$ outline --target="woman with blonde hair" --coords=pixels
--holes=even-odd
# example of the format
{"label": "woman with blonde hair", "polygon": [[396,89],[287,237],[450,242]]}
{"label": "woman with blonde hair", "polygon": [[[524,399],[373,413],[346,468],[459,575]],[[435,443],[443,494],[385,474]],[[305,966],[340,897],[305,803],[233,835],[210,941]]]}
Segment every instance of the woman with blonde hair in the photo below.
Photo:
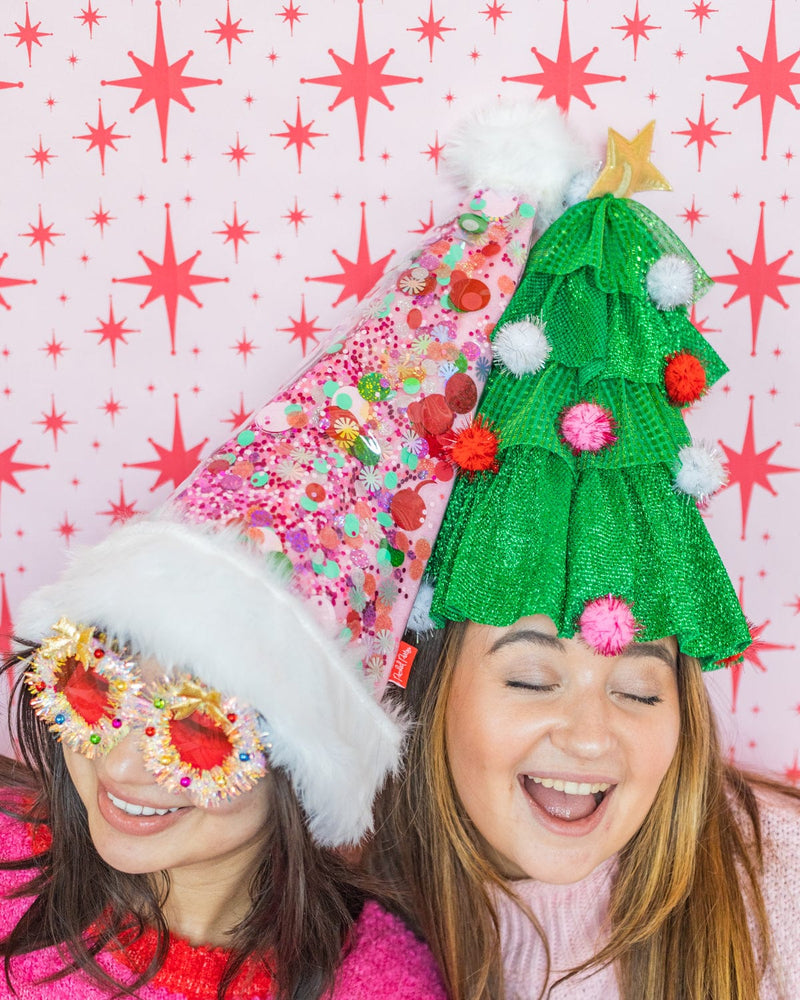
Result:
{"label": "woman with blonde hair", "polygon": [[472,433],[482,446],[454,490],[428,570],[433,585],[429,618],[421,605],[406,640],[420,647],[406,689],[392,695],[415,721],[404,775],[383,793],[369,865],[408,887],[402,910],[431,944],[452,1000],[613,1000],[793,1000],[800,995],[800,961],[795,936],[800,917],[800,793],[725,761],[701,671],[736,662],[751,639],[735,594],[697,508],[722,484],[719,455],[690,441],[681,414],[726,369],[689,320],[686,306],[710,283],[678,239],[649,209],[619,196],[633,165],[602,173],[588,200],[571,208],[548,229],[530,253],[522,281],[493,334],[495,361]]}

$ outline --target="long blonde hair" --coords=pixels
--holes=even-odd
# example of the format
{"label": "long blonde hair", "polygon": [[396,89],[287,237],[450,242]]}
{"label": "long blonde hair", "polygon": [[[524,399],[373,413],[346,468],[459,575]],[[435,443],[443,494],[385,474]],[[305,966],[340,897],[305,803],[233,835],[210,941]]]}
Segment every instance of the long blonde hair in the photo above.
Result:
{"label": "long blonde hair", "polygon": [[[698,662],[681,655],[678,668],[680,731],[678,748],[644,824],[620,854],[617,877],[611,893],[608,942],[592,959],[560,979],[614,963],[623,1000],[754,1000],[768,954],[769,928],[759,883],[762,851],[758,806],[751,786],[756,783],[787,789],[730,767],[722,757],[711,709]],[[513,896],[513,889],[483,856],[480,838],[461,804],[449,770],[445,723],[449,693],[466,625],[452,622],[445,630],[422,642],[406,693],[394,695],[414,719],[405,774],[386,789],[378,802],[378,830],[365,860],[371,868],[393,879],[403,892],[403,916],[426,937],[440,965],[451,1000],[502,1000],[504,993],[498,917],[492,898],[499,891]],[[529,913],[548,957],[547,943],[534,915]]]}

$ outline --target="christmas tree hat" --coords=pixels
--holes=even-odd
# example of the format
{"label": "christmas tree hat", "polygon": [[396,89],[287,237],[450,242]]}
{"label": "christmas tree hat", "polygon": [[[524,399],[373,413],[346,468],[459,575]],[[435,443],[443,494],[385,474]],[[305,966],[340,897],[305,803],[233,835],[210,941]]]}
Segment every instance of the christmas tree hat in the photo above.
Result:
{"label": "christmas tree hat", "polygon": [[649,128],[642,133],[648,151],[620,164],[614,142],[634,147],[611,132],[607,166],[587,200],[575,205],[553,223],[531,250],[522,279],[493,333],[494,362],[475,421],[459,435],[461,468],[427,572],[434,583],[432,619],[468,620],[503,627],[526,615],[545,614],[556,624],[560,637],[577,633],[598,652],[614,656],[633,639],[644,641],[675,635],[681,652],[698,658],[705,669],[741,655],[751,638],[734,590],[697,507],[724,483],[723,467],[715,450],[692,442],[681,413],[727,370],[690,320],[686,307],[712,283],[677,236],[648,207],[612,193],[667,185],[649,161]]}

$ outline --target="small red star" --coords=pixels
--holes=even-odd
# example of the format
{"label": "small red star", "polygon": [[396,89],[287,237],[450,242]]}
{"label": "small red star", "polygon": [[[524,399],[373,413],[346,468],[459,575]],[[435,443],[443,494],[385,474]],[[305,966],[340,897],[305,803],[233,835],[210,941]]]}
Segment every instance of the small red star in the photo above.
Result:
{"label": "small red star", "polygon": [[792,197],[785,191],[779,196],[779,198],[785,208]]}
{"label": "small red star", "polygon": [[343,196],[342,196],[341,192],[337,190],[330,197],[338,204],[341,200]]}
{"label": "small red star", "polygon": [[247,338],[245,331],[243,331],[241,339],[235,343],[231,350],[235,350],[242,358],[242,359],[246,366],[249,355],[258,348],[252,339]]}
{"label": "small red star", "polygon": [[456,98],[452,91],[448,91],[448,93],[444,95],[443,99],[450,107]]}
{"label": "small red star", "polygon": [[686,12],[691,14],[693,20],[698,20],[700,33],[702,31],[704,19],[709,19],[711,14],[719,12],[710,6],[709,0],[699,0],[699,2],[693,3],[691,8],[684,9]]}
{"label": "small red star", "polygon": [[787,149],[783,156],[787,163],[789,166],[794,157],[794,154],[791,149]]}
{"label": "small red star", "polygon": [[194,199],[191,194],[187,192],[187,193],[182,199],[188,208],[192,204]]}
{"label": "small red star", "polygon": [[686,53],[680,46],[679,48],[675,50],[673,54],[679,62],[685,57]]}
{"label": "small red star", "polygon": [[68,547],[72,537],[79,529],[76,527],[75,523],[70,521],[66,511],[62,522],[53,530],[60,534],[64,540]]}
{"label": "small red star", "polygon": [[247,236],[256,234],[259,232],[246,229],[247,221],[240,223],[238,219],[237,209],[237,205],[234,201],[233,212],[233,218],[231,222],[223,222],[224,230],[220,231],[214,231],[214,235],[225,235],[224,243],[233,242],[234,246],[235,261],[238,263],[238,251],[240,242],[248,243]]}
{"label": "small red star", "polygon": [[731,197],[737,205],[739,201],[743,196],[737,187],[731,194]]}
{"label": "small red star", "polygon": [[653,105],[658,99],[658,94],[652,89],[647,96],[648,101]]}
{"label": "small red star", "polygon": [[286,328],[277,328],[279,332],[288,332],[292,334],[289,342],[299,341],[301,345],[302,356],[305,357],[309,340],[318,343],[317,332],[324,332],[325,328],[319,328],[315,324],[318,317],[308,320],[306,313],[304,295],[301,299],[301,314],[299,320],[289,317],[290,327]]}
{"label": "small red star", "polygon": [[419,224],[419,228],[410,230],[409,233],[420,234],[424,234],[434,227],[435,223],[433,209],[433,202],[431,201],[430,203],[428,220],[418,220]]}
{"label": "small red star", "polygon": [[109,394],[109,398],[97,409],[103,410],[106,415],[110,417],[112,425],[114,425],[116,416],[120,413],[120,411],[127,408],[114,398],[113,391]]}
{"label": "small red star", "polygon": [[67,59],[73,69],[74,69],[78,62],[80,61],[73,51]]}
{"label": "small red star", "polygon": [[274,66],[279,58],[278,54],[273,49],[267,56],[267,58],[273,66]]}
{"label": "small red star", "polygon": [[54,331],[52,331],[51,340],[42,348],[39,350],[46,352],[53,360],[55,368],[59,359],[64,352],[69,349],[64,347],[63,342],[56,340]]}
{"label": "small red star", "polygon": [[702,213],[700,209],[695,206],[695,197],[693,194],[691,206],[685,209],[681,216],[690,226],[690,231],[693,235],[695,224],[699,223],[704,218],[708,217],[706,214]]}
{"label": "small red star", "polygon": [[73,136],[73,139],[89,141],[87,152],[94,148],[98,149],[101,165],[101,175],[105,174],[105,154],[107,148],[117,151],[114,141],[120,139],[129,139],[130,135],[115,134],[112,129],[117,125],[114,121],[109,127],[104,124],[101,101],[98,100],[99,109],[98,116],[98,122],[96,126],[91,126],[87,121],[85,124],[89,130],[89,134]]}
{"label": "small red star", "polygon": [[141,206],[142,206],[147,199],[147,196],[142,192],[141,192],[136,196]]}
{"label": "small red star", "polygon": [[304,145],[314,150],[315,145],[311,142],[311,138],[324,137],[329,133],[319,133],[310,131],[315,120],[303,124],[300,109],[300,100],[298,96],[297,100],[296,117],[294,126],[284,119],[287,131],[280,133],[269,133],[273,137],[278,137],[287,139],[284,149],[295,146],[299,173],[302,167],[302,154]]}
{"label": "small red star", "polygon": [[89,0],[87,8],[82,10],[80,15],[75,15],[74,18],[81,21],[83,25],[89,28],[90,39],[93,39],[93,28],[99,25],[99,19],[105,19],[105,15],[100,14],[98,10],[93,8],[90,0]]}
{"label": "small red star", "polygon": [[44,167],[50,165],[51,159],[57,158],[57,154],[52,154],[49,146],[47,149],[43,148],[41,135],[40,134],[38,149],[34,149],[31,154],[26,155],[26,158],[32,159],[35,165],[39,165],[42,178],[44,177]]}
{"label": "small red star", "polygon": [[718,122],[718,117],[709,122],[705,120],[704,99],[704,93],[701,97],[701,106],[697,122],[691,121],[687,116],[686,121],[690,128],[686,130],[673,131],[671,134],[688,136],[684,149],[693,143],[697,143],[698,165],[698,173],[701,169],[703,152],[707,143],[716,149],[715,137],[721,135],[731,135],[730,131],[715,130],[713,126]]}
{"label": "small red star", "polygon": [[123,484],[120,480],[120,487],[119,500],[115,502],[109,499],[109,509],[103,511],[97,512],[99,516],[105,516],[110,518],[110,525],[123,524],[137,513],[136,508],[136,501],[128,502],[125,497]]}
{"label": "small red star", "polygon": [[109,295],[109,312],[107,321],[96,317],[100,327],[84,332],[100,334],[98,346],[105,342],[109,343],[112,356],[112,366],[116,367],[116,349],[117,343],[127,344],[126,334],[142,331],[125,328],[124,324],[127,316],[118,321],[115,319],[112,299]]}
{"label": "small red star", "polygon": [[279,249],[273,254],[273,258],[277,263],[281,263],[284,258],[283,254]]}
{"label": "small red star", "polygon": [[192,154],[188,151],[184,154],[183,159],[187,166],[191,164],[194,158]]}
{"label": "small red star", "polygon": [[620,26],[612,26],[612,30],[617,30],[624,31],[623,41],[631,38],[633,42],[634,61],[637,61],[638,49],[638,44],[640,39],[649,40],[648,33],[655,30],[661,30],[661,26],[652,26],[647,23],[651,15],[640,17],[639,6],[639,0],[636,0],[634,14],[630,17],[623,15],[625,24]]}
{"label": "small red star", "polygon": [[425,155],[428,159],[434,163],[435,171],[438,174],[439,161],[442,153],[446,147],[446,144],[440,144],[438,137],[438,130],[436,130],[434,144],[428,146],[426,150],[421,151],[421,155]]}
{"label": "small red star", "polygon": [[275,15],[283,20],[284,23],[288,23],[290,28],[290,35],[293,36],[293,30],[296,23],[299,23],[300,18],[307,15],[299,7],[295,7],[293,0],[289,0],[288,5],[284,5],[283,9]]}
{"label": "small red star", "polygon": [[25,25],[15,22],[18,31],[5,33],[5,37],[15,37],[18,39],[16,48],[24,44],[27,50],[29,67],[31,67],[32,47],[35,43],[38,47],[42,47],[40,39],[44,37],[50,37],[52,33],[38,31],[41,21],[34,25],[31,24],[27,0],[25,6]]}
{"label": "small red star", "polygon": [[65,412],[57,413],[55,408],[54,397],[51,395],[51,410],[49,414],[42,411],[43,420],[38,421],[34,421],[35,424],[43,426],[43,433],[53,433],[54,447],[57,451],[59,433],[66,433],[66,425],[75,423],[75,421],[65,420]]}
{"label": "small red star", "polygon": [[798,752],[796,752],[793,764],[786,768],[784,772],[784,776],[787,782],[796,785],[800,784],[800,762],[798,759]]}
{"label": "small red star", "polygon": [[497,25],[498,21],[504,20],[505,16],[512,12],[506,10],[504,4],[496,2],[498,0],[493,0],[485,9],[479,12],[485,15],[485,20],[492,20],[493,34],[496,34]]}
{"label": "small red star", "polygon": [[476,63],[480,57],[480,53],[477,49],[473,49],[469,54],[469,57],[472,59],[473,63]]}
{"label": "small red star", "polygon": [[385,205],[390,200],[390,196],[385,192],[384,192],[379,196],[379,200]]}
{"label": "small red star", "polygon": [[248,93],[243,100],[247,105],[249,109],[254,104],[256,99],[252,94],[248,92]]}
{"label": "small red star", "polygon": [[303,210],[298,207],[297,198],[295,195],[294,205],[293,209],[290,209],[287,214],[283,215],[282,218],[288,219],[288,224],[294,225],[296,236],[298,233],[300,224],[305,224],[306,220],[311,217]]}
{"label": "small red star", "polygon": [[[58,102],[50,95],[44,102],[51,112]],[[22,86],[22,84],[19,85]]]}
{"label": "small red star", "polygon": [[85,251],[79,258],[82,264],[87,265],[91,258]]}
{"label": "small red star", "polygon": [[228,156],[231,162],[236,164],[238,175],[240,172],[241,163],[246,162],[246,158],[253,155],[247,148],[241,145],[238,130],[236,136],[236,146],[230,146],[228,151],[222,155]]}
{"label": "small red star", "polygon": [[242,393],[240,393],[239,410],[230,410],[230,416],[226,418],[222,418],[221,422],[227,423],[231,424],[232,428],[234,429],[244,424],[250,417],[253,411],[249,411],[245,407]]}
{"label": "small red star", "polygon": [[20,236],[31,240],[30,246],[37,244],[40,246],[42,264],[44,264],[45,254],[45,245],[53,245],[54,238],[64,236],[64,233],[52,232],[54,223],[44,226],[41,205],[38,205],[38,224],[30,223],[30,231],[26,233],[18,234]]}
{"label": "small red star", "polygon": [[435,41],[445,41],[443,34],[444,32],[457,30],[455,28],[442,26],[445,19],[443,16],[437,20],[434,15],[433,6],[433,0],[430,0],[428,18],[425,20],[418,16],[419,26],[405,29],[408,31],[419,33],[418,43],[427,40],[429,47],[429,60],[432,64],[433,58],[433,49]]}
{"label": "small red star", "polygon": [[190,449],[185,447],[179,409],[178,398],[176,393],[174,411],[173,434],[171,447],[162,446],[149,437],[148,443],[156,450],[158,458],[147,462],[133,463],[123,463],[123,468],[136,468],[155,471],[159,474],[156,482],[150,488],[151,493],[170,480],[176,488],[191,474],[199,463],[200,452],[208,441],[207,437]]}
{"label": "small red star", "polygon": [[244,29],[239,27],[241,24],[241,18],[235,22],[231,21],[230,8],[230,0],[227,0],[226,7],[226,19],[224,23],[218,19],[216,19],[218,27],[214,29],[207,29],[206,33],[218,34],[217,44],[224,41],[227,47],[228,64],[230,65],[232,53],[232,43],[235,41],[242,45],[241,35],[247,33],[252,33],[252,29]]}

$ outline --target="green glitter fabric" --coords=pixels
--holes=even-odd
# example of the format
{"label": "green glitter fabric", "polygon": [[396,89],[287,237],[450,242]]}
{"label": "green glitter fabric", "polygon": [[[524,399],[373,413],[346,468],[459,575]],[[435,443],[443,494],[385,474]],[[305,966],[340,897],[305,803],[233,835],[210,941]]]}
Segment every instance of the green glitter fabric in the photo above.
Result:
{"label": "green glitter fabric", "polygon": [[[693,498],[675,490],[679,449],[691,442],[680,408],[669,401],[664,385],[665,362],[675,351],[689,351],[702,361],[709,386],[726,371],[723,362],[690,322],[685,306],[660,311],[648,296],[645,280],[649,267],[665,253],[679,255],[695,264],[695,295],[711,284],[677,236],[645,206],[609,195],[574,206],[548,229],[531,251],[522,280],[493,334],[509,323],[531,318],[543,326],[552,350],[542,370],[518,378],[495,363],[478,411],[499,436],[498,471],[458,479],[427,571],[436,584],[431,613],[437,619],[470,620],[503,627],[528,614],[547,614],[564,637],[572,637],[586,601],[612,593],[629,603],[640,626],[639,642],[675,634],[681,650],[709,668],[738,655],[750,644],[749,630],[727,574]],[[613,415],[617,441],[599,452],[575,452],[560,437],[560,416],[566,407],[586,401],[600,404]]]}

